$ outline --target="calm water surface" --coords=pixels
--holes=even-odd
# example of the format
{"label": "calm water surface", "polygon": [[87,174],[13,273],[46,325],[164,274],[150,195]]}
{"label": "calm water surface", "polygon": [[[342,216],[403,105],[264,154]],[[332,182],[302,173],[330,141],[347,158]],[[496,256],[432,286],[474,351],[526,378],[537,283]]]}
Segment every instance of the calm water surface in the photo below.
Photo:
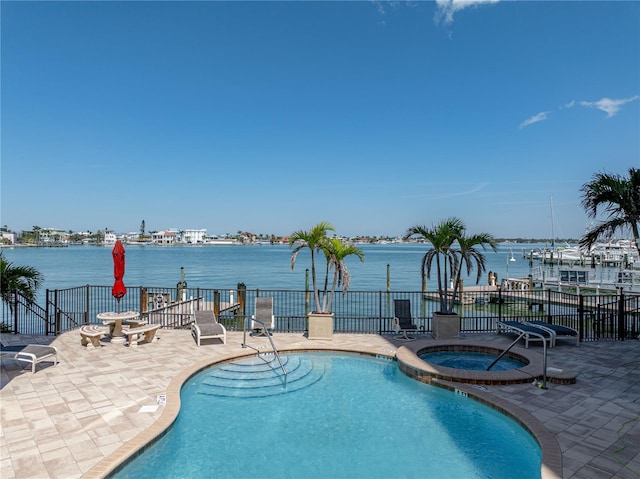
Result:
{"label": "calm water surface", "polygon": [[178,418],[166,435],[116,475],[117,479],[235,478],[321,479],[330,478],[446,478],[451,479],[540,478],[541,451],[534,439],[519,424],[487,406],[445,390],[418,382],[404,375],[393,361],[342,355],[309,354],[296,356],[312,361],[314,371],[324,371],[321,380],[306,388],[276,396],[247,398],[213,396],[205,387],[212,370],[206,370],[191,378],[181,391],[181,408]]}
{"label": "calm water surface", "polygon": [[[290,269],[291,249],[285,245],[255,245],[177,246],[167,247],[126,245],[126,263],[125,284],[133,286],[162,287],[174,287],[180,279],[180,268],[184,267],[188,287],[231,289],[243,282],[249,289],[284,289],[303,290],[305,285],[305,269],[311,267],[308,251],[298,254],[294,271]],[[9,262],[17,265],[34,267],[44,275],[43,289],[61,289],[86,285],[113,285],[113,266],[110,247],[86,246],[71,246],[60,248],[3,248],[3,253]],[[351,276],[350,291],[375,291],[387,289],[387,265],[389,265],[390,288],[394,291],[421,291],[420,261],[431,245],[403,244],[385,244],[381,245],[358,245],[365,251],[365,260],[361,263],[356,257],[348,258],[346,263]],[[509,277],[526,277],[530,271],[528,260],[522,258],[522,251],[545,245],[506,245],[502,244],[497,253],[486,251],[486,270],[479,284],[487,284],[487,271],[497,271],[499,279],[506,276],[508,264]],[[465,285],[475,285],[475,270],[471,277],[465,280]],[[435,272],[427,288],[432,290],[436,288]],[[510,250],[514,255],[516,262],[509,262]]]}

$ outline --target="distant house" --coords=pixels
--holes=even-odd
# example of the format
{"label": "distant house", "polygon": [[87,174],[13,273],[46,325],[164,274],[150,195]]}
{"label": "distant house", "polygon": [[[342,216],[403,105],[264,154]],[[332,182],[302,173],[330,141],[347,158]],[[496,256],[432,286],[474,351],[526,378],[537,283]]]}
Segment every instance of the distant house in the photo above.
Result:
{"label": "distant house", "polygon": [[39,230],[38,235],[40,243],[45,244],[64,244],[68,243],[68,235],[67,231],[61,229],[51,228],[45,228]]}
{"label": "distant house", "polygon": [[114,245],[116,242],[117,238],[116,234],[112,231],[105,231],[104,238],[104,244],[107,245]]}
{"label": "distant house", "polygon": [[4,242],[9,242],[9,244],[13,244],[12,245],[16,243],[16,233],[12,232],[8,232],[2,231],[4,232],[0,232],[0,238],[2,238],[2,240],[7,240],[7,241],[1,241]]}
{"label": "distant house", "polygon": [[159,231],[161,232],[156,232],[152,234],[152,240],[153,244],[162,245],[172,245],[176,243],[177,233],[173,231]]}
{"label": "distant house", "polygon": [[175,233],[176,237],[175,242],[182,244],[199,244],[204,243],[207,233],[207,229],[185,229],[183,230],[175,228],[169,228],[171,229],[164,231],[166,232]]}
{"label": "distant house", "polygon": [[186,229],[181,232],[181,242],[189,244],[198,244],[203,243],[207,234],[207,229]]}

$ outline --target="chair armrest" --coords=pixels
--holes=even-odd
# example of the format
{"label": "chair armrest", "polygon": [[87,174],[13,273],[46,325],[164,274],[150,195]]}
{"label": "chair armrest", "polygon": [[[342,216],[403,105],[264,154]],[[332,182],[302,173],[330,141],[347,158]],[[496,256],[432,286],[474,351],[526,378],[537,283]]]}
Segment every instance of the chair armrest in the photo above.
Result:
{"label": "chair armrest", "polygon": [[392,322],[392,326],[394,330],[394,331],[399,332],[400,330],[399,321],[397,317],[393,317]]}

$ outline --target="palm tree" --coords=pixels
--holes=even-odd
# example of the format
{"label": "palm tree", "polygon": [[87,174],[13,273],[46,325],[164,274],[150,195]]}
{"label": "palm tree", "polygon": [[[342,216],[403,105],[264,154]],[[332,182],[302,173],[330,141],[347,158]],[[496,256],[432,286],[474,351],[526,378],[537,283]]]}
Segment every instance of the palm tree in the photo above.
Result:
{"label": "palm tree", "polygon": [[405,234],[405,239],[416,236],[432,244],[432,248],[426,252],[422,259],[421,266],[421,274],[423,281],[425,277],[430,280],[434,258],[436,266],[438,285],[438,292],[440,304],[440,312],[444,314],[453,313],[453,300],[450,309],[447,299],[447,288],[449,277],[453,278],[457,268],[457,257],[453,245],[463,234],[465,227],[464,223],[458,218],[452,217],[442,221],[434,227],[430,228],[418,225],[409,228]]}
{"label": "palm tree", "polygon": [[38,246],[40,243],[40,232],[42,229],[41,227],[37,226],[33,226],[33,231],[35,235],[35,242]]}
{"label": "palm tree", "polygon": [[640,212],[640,169],[630,168],[628,177],[607,173],[598,173],[594,175],[591,181],[583,185],[581,189],[582,195],[581,203],[589,217],[595,219],[600,208],[606,213],[606,220],[588,231],[579,241],[579,245],[589,250],[598,239],[613,236],[616,231],[630,230],[633,235],[637,249],[640,256],[639,232]]}
{"label": "palm tree", "polygon": [[488,245],[495,252],[497,248],[496,240],[491,234],[485,233],[476,234],[468,237],[464,233],[457,238],[458,247],[453,251],[458,255],[457,264],[457,268],[454,274],[454,289],[451,307],[453,309],[453,303],[460,288],[462,270],[466,265],[466,274],[470,275],[473,270],[475,264],[477,268],[476,285],[480,280],[482,275],[485,271],[485,255],[475,247],[481,246],[484,251]]}
{"label": "palm tree", "polygon": [[17,292],[27,299],[28,304],[34,303],[36,298],[36,294],[42,280],[42,274],[32,267],[24,266],[15,266],[6,260],[0,251],[0,295],[5,302],[13,309],[13,302],[11,301],[13,293]]}
{"label": "palm tree", "polygon": [[[330,311],[333,298],[335,293],[336,287],[341,286],[343,295],[347,293],[350,283],[350,274],[345,263],[345,259],[349,256],[356,255],[363,263],[365,254],[362,250],[353,244],[347,243],[336,237],[327,240],[323,251],[327,260],[327,266],[323,302],[323,311]],[[332,286],[329,295],[327,295],[328,278],[330,269],[334,270]]]}
{"label": "palm tree", "polygon": [[307,247],[310,251],[311,257],[311,272],[315,303],[316,307],[315,311],[322,312],[321,306],[319,289],[317,283],[315,263],[315,255],[316,251],[321,251],[327,239],[327,235],[328,231],[335,231],[334,227],[329,222],[320,222],[307,231],[303,230],[296,231],[290,236],[288,244],[291,248],[295,243],[299,243],[292,253],[291,260],[291,270],[294,270],[295,261],[298,253]]}

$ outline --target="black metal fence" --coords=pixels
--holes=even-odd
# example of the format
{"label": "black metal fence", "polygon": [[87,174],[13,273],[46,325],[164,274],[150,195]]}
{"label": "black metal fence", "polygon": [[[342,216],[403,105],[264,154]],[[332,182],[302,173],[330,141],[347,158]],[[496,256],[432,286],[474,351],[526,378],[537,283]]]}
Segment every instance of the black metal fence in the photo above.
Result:
{"label": "black metal fence", "polygon": [[[85,324],[101,324],[96,315],[108,311],[137,311],[143,318],[167,328],[189,328],[193,311],[199,309],[213,309],[229,331],[242,331],[245,319],[254,315],[256,297],[273,296],[276,332],[305,333],[307,315],[313,308],[313,292],[301,290],[248,290],[240,283],[235,290],[152,287],[130,287],[127,293],[119,302],[111,296],[111,286],[84,286],[61,290],[46,290],[46,306],[28,305],[20,295],[14,295],[11,304],[2,302],[2,327],[4,331],[25,334],[57,335]],[[497,321],[505,319],[536,319],[571,327],[579,331],[581,341],[637,339],[640,332],[640,296],[631,294],[593,295],[576,294],[546,289],[519,291],[503,290],[491,291],[465,291],[456,307],[461,319],[461,331],[465,333],[480,333],[495,332]],[[420,332],[431,333],[431,319],[439,304],[434,294],[412,291],[350,291],[345,294],[337,293],[331,308],[335,316],[335,333],[393,334],[393,299],[410,299],[412,316]]]}

